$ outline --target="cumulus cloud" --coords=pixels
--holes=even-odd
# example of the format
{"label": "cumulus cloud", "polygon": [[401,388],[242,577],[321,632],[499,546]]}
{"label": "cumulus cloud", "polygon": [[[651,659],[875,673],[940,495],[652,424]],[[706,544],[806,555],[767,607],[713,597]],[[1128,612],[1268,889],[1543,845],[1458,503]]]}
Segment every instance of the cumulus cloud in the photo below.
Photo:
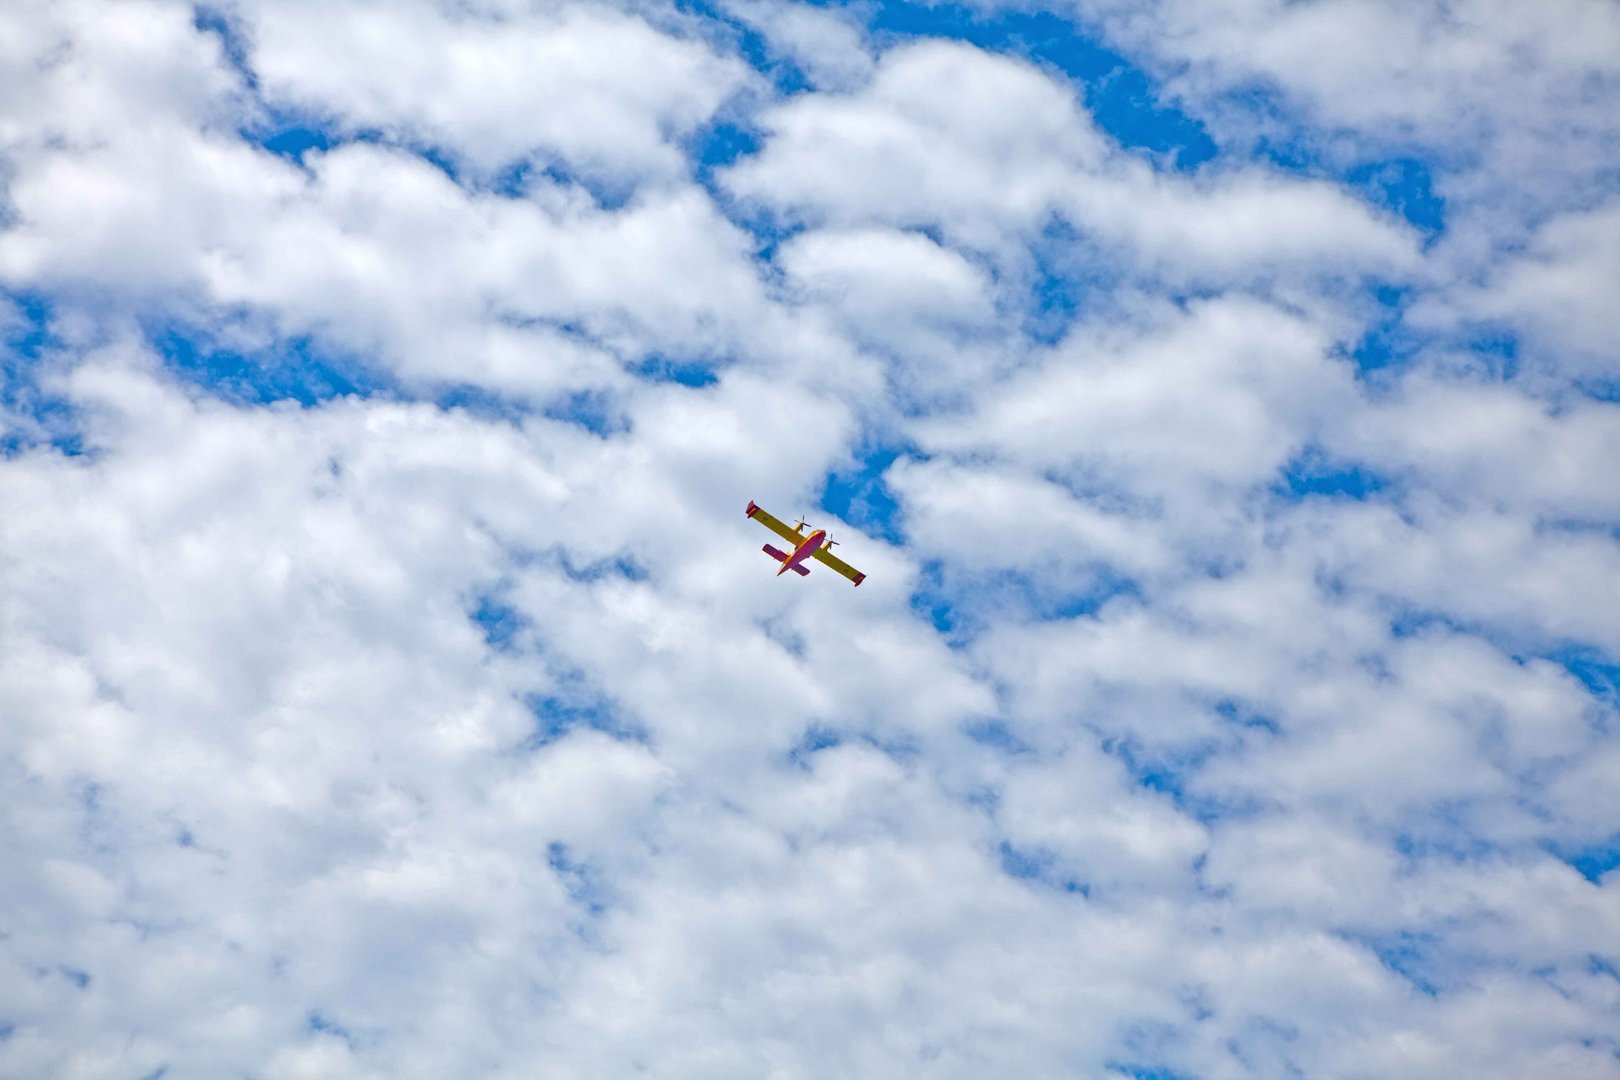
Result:
{"label": "cumulus cloud", "polygon": [[1463,314],[1480,322],[1517,327],[1537,346],[1538,361],[1579,376],[1612,377],[1614,344],[1620,332],[1612,299],[1620,290],[1620,273],[1608,255],[1620,240],[1620,204],[1610,204],[1590,210],[1571,211],[1552,218],[1535,233],[1525,250],[1505,260],[1478,291],[1462,298]]}
{"label": "cumulus cloud", "polygon": [[[1560,178],[1590,183],[1609,169],[1601,145],[1613,133],[1612,96],[1617,75],[1613,47],[1620,38],[1620,17],[1602,0],[1559,0],[1510,19],[1486,0],[1405,4],[1379,0],[1232,0],[1214,5],[1168,0],[1146,4],[1080,0],[1079,9],[1175,72],[1171,84],[1179,92],[1206,103],[1240,129],[1246,122],[1241,104],[1214,105],[1221,95],[1253,89],[1278,91],[1289,105],[1304,112],[1311,128],[1329,135],[1344,128],[1388,146],[1424,145],[1462,159],[1454,179],[1459,192],[1486,181]],[[1527,201],[1568,193],[1521,191]],[[1556,144],[1564,151],[1548,161],[1536,159]]]}
{"label": "cumulus cloud", "polygon": [[680,176],[686,166],[676,141],[707,119],[751,74],[739,58],[717,55],[699,41],[676,37],[609,5],[572,4],[536,10],[517,5],[394,4],[385,9],[312,3],[293,8],[280,4],[240,7],[255,69],[267,99],[355,131],[377,129],[443,149],[486,174],[525,160],[556,161],[582,171],[635,178]]}
{"label": "cumulus cloud", "polygon": [[[1611,314],[1613,13],[1575,0],[1518,18],[1487,5],[1082,3],[1083,26],[1028,12],[736,3],[103,4],[10,4],[0,25],[0,465],[0,1073],[86,1076],[1121,1075],[1609,1076],[1615,1064],[1618,621],[1607,584],[1620,577]],[[1030,53],[1027,32],[1056,27],[1079,49],[1149,74],[1141,123],[1179,107],[1214,135],[1213,157],[1190,169],[1142,153],[1080,67]],[[868,580],[774,578],[744,504],[829,527]],[[1365,179],[1397,156],[1434,180],[1445,214],[1416,221]]]}
{"label": "cumulus cloud", "polygon": [[1336,272],[1373,269],[1396,273],[1411,267],[1413,245],[1400,228],[1329,186],[1240,170],[1198,181],[1167,177],[1110,146],[1068,88],[1029,65],[953,43],[931,42],[890,50],[867,86],[845,94],[804,96],[789,100],[764,117],[772,136],[761,153],[735,166],[725,181],[733,191],[809,221],[843,224],[859,221],[938,230],[949,240],[998,255],[1057,217],[1067,220],[1126,259],[1175,277],[1226,279],[1285,268],[1297,271],[1331,259]]}
{"label": "cumulus cloud", "polygon": [[860,83],[871,73],[872,57],[865,40],[864,29],[850,11],[791,0],[730,0],[725,9],[762,35],[776,51],[796,65],[813,85],[819,88],[842,88]]}
{"label": "cumulus cloud", "polygon": [[[1438,198],[1434,213],[1445,219],[1429,274],[1457,286],[1497,279],[1482,309],[1536,335],[1559,324],[1557,351],[1564,371],[1589,376],[1595,367],[1570,355],[1592,350],[1593,310],[1582,296],[1613,287],[1599,266],[1592,282],[1580,252],[1581,216],[1592,213],[1593,236],[1604,230],[1601,206],[1612,200],[1616,174],[1612,148],[1620,131],[1613,104],[1620,87],[1620,14],[1603,0],[1560,0],[1508,17],[1490,1],[1399,3],[1382,0],[1234,0],[1215,4],[1165,0],[1144,4],[1081,0],[1074,7],[1165,77],[1167,90],[1235,145],[1251,145],[1340,167],[1417,166],[1417,187],[1390,194],[1393,201]],[[1529,245],[1538,257],[1509,283],[1497,271]],[[1526,306],[1515,306],[1512,296],[1523,289],[1539,292]],[[1442,306],[1458,297],[1447,291],[1434,298]],[[1575,275],[1586,279],[1585,286],[1562,283]]]}

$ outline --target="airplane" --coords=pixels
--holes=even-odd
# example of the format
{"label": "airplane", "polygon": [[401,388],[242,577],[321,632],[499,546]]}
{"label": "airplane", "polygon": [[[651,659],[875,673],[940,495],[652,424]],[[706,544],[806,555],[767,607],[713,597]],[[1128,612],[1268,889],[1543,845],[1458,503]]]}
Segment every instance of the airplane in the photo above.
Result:
{"label": "airplane", "polygon": [[858,587],[867,576],[830,553],[830,548],[838,542],[829,539],[824,529],[814,529],[807,535],[803,532],[807,524],[802,518],[791,528],[750,501],[746,511],[746,516],[757,521],[795,546],[790,555],[766,543],[762,550],[782,564],[777,572],[777,576],[790,570],[801,576],[807,576],[810,571],[803,563],[807,558],[814,558],[850,580]]}

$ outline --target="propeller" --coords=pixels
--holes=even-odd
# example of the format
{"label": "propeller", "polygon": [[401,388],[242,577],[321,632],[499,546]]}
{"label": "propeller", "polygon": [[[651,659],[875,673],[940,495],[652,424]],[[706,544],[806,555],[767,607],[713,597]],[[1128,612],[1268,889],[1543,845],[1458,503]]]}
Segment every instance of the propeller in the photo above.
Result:
{"label": "propeller", "polygon": [[[822,547],[829,550],[839,542],[830,539],[830,532],[824,536]],[[804,517],[801,515],[794,527],[795,531],[800,532],[809,525]]]}

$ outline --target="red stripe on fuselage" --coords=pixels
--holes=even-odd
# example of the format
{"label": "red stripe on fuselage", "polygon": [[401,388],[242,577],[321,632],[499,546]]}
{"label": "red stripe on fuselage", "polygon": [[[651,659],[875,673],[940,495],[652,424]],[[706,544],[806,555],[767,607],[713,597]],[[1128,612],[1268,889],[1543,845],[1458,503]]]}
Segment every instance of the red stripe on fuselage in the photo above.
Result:
{"label": "red stripe on fuselage", "polygon": [[779,569],[778,576],[790,569],[798,567],[803,561],[811,556],[820,546],[826,535],[825,530],[818,529],[812,532],[795,550]]}

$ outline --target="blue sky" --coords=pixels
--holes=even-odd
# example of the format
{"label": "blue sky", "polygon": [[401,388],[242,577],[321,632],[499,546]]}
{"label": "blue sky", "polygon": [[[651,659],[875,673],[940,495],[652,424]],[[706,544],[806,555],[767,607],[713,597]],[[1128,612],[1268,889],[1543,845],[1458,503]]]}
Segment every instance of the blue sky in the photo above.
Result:
{"label": "blue sky", "polygon": [[[1618,1067],[1612,1008],[1620,965],[1620,604],[1620,417],[1615,400],[1620,282],[1620,15],[1600,0],[1569,0],[1511,18],[1486,0],[815,4],[784,0],[629,3],[37,3],[0,14],[9,113],[0,124],[0,633],[0,861],[0,1074],[329,1077],[560,1075],[1609,1076]],[[831,529],[866,580],[774,578],[748,501]]]}

